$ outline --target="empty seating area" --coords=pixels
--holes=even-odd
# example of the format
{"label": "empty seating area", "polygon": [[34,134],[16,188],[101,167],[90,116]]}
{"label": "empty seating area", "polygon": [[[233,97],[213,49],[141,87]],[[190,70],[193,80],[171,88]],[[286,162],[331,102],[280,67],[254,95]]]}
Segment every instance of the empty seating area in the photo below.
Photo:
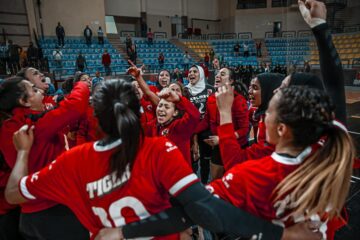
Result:
{"label": "empty seating area", "polygon": [[206,52],[208,52],[209,53],[211,48],[212,48],[210,44],[208,42],[202,41],[183,41],[182,43],[184,44],[194,52],[201,58],[204,58]]}
{"label": "empty seating area", "polygon": [[[355,33],[357,34],[335,35],[333,37],[333,41],[342,61],[342,63],[345,67],[352,64],[353,60],[355,59],[359,59],[360,57],[360,33]],[[319,64],[319,57],[317,48],[316,43],[314,40],[310,45],[312,47],[311,56],[311,64]]]}
{"label": "empty seating area", "polygon": [[62,66],[60,67],[56,65],[53,55],[53,51],[56,50],[57,44],[57,39],[53,38],[46,38],[40,42],[43,49],[43,54],[48,58],[50,71],[53,72],[54,70],[58,77],[63,78],[72,75],[76,72],[76,59],[80,51],[85,58],[87,66],[84,71],[93,76],[96,71],[105,72],[101,60],[105,49],[107,49],[111,57],[112,62],[111,65],[111,70],[118,73],[126,71],[127,67],[127,62],[108,41],[107,39],[104,39],[104,45],[98,45],[97,39],[93,39],[93,43],[89,46],[85,45],[85,40],[82,38],[72,38],[68,37],[70,38],[65,38],[65,43],[64,47],[60,49],[63,55],[62,60]]}
{"label": "empty seating area", "polygon": [[309,60],[310,50],[309,42],[310,42],[309,38],[269,38],[265,40],[265,44],[272,63],[274,65],[278,64],[282,65],[289,64],[301,64],[305,61]]}
{"label": "empty seating area", "polygon": [[138,58],[142,60],[145,65],[152,70],[160,68],[158,61],[158,57],[160,53],[164,53],[163,54],[165,58],[163,68],[165,69],[172,70],[178,67],[182,69],[183,59],[183,52],[174,45],[167,40],[154,40],[152,44],[148,44],[145,39],[135,39],[134,42],[137,48],[137,54]]}
{"label": "empty seating area", "polygon": [[[245,65],[249,65],[256,66],[258,65],[258,61],[257,61],[255,44],[254,40],[211,40],[210,42],[214,50],[216,56],[222,55],[225,63],[226,63],[230,66]],[[240,46],[240,55],[235,57],[234,52],[234,47],[238,42]],[[249,57],[244,57],[244,48],[243,44],[245,43],[249,48]]]}

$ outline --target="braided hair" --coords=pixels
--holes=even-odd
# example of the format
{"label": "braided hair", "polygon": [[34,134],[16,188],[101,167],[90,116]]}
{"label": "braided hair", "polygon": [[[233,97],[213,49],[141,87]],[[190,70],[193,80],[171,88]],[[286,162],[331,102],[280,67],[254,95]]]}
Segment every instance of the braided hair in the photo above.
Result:
{"label": "braided hair", "polygon": [[[306,213],[310,215],[314,214],[327,212],[330,218],[335,216],[339,216],[343,206],[349,189],[352,170],[352,163],[355,156],[354,148],[352,140],[350,136],[347,132],[333,124],[334,112],[333,114],[334,107],[329,97],[324,91],[308,88],[304,86],[293,86],[279,90],[280,98],[276,107],[279,121],[289,126],[293,135],[293,145],[304,148],[310,145],[315,149],[315,144],[321,137],[326,139],[324,145],[311,154],[296,170],[289,175],[278,185],[274,191],[276,196],[275,201],[283,198],[289,194],[290,200],[286,207],[293,211],[288,215],[297,216]],[[331,205],[331,209],[327,208]]]}
{"label": "braided hair", "polygon": [[94,112],[104,133],[111,139],[121,139],[122,143],[112,155],[109,169],[110,173],[115,172],[118,178],[121,178],[126,171],[128,167],[132,168],[143,139],[144,134],[140,122],[140,102],[137,97],[135,90],[132,84],[122,79],[119,80],[113,79],[99,83],[97,90],[93,97]]}

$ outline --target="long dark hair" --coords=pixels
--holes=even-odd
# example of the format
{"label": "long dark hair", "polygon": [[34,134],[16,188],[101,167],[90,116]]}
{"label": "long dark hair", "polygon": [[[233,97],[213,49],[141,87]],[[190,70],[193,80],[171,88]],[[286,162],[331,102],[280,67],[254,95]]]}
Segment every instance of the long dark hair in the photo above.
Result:
{"label": "long dark hair", "polygon": [[225,67],[229,72],[229,79],[232,80],[233,80],[233,84],[234,88],[235,91],[243,96],[244,96],[245,99],[248,100],[248,90],[245,84],[237,80],[236,79],[234,70],[230,68],[226,67]]}
{"label": "long dark hair", "polygon": [[103,132],[107,134],[110,139],[121,139],[122,143],[114,153],[111,158],[109,172],[116,172],[117,177],[119,178],[124,174],[128,167],[132,168],[138,152],[143,140],[144,136],[140,121],[140,102],[137,97],[132,84],[122,79],[119,80],[113,79],[111,80],[100,82],[93,98],[94,112],[98,119]]}
{"label": "long dark hair", "polygon": [[21,81],[25,80],[21,77],[12,77],[5,79],[0,85],[0,125],[1,127],[2,122],[10,117],[11,117],[11,113],[14,108],[19,107],[21,106],[19,100],[22,99],[26,101],[28,96],[27,95],[25,86],[23,82]]}
{"label": "long dark hair", "polygon": [[[325,144],[321,147],[300,165],[294,172],[289,175],[279,184],[274,192],[277,194],[277,200],[282,198],[290,193],[290,201],[286,207],[292,208],[292,215],[296,215],[306,213],[310,215],[320,213],[328,212],[330,219],[334,216],[339,216],[343,206],[349,189],[352,170],[352,163],[355,156],[354,148],[352,140],[349,134],[343,129],[334,124],[333,115],[334,107],[329,96],[323,91],[302,86],[293,86],[279,90],[280,98],[276,107],[278,121],[289,126],[293,135],[293,145],[299,147],[304,148],[314,144],[322,137],[326,137]],[[328,205],[332,208],[327,210]]]}

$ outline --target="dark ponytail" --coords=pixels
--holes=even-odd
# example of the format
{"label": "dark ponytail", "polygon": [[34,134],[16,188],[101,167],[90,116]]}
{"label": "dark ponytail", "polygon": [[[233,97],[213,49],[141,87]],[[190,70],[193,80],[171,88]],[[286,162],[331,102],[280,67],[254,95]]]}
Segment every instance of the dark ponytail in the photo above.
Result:
{"label": "dark ponytail", "polygon": [[122,143],[112,155],[109,169],[110,173],[115,172],[118,178],[121,178],[126,171],[128,166],[131,170],[142,142],[144,135],[140,120],[140,103],[137,97],[134,89],[131,83],[129,83],[124,80],[108,80],[100,83],[98,89],[94,95],[93,102],[95,114],[103,131],[108,135],[110,139],[121,139]]}

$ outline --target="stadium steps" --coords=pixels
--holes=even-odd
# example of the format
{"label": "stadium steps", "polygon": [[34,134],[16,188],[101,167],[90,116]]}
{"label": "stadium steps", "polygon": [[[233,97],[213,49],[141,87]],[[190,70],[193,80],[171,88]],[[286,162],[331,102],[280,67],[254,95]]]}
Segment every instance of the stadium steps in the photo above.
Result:
{"label": "stadium steps", "polygon": [[[122,55],[127,57],[126,44],[123,42],[121,40],[118,34],[107,34],[107,39],[108,37],[109,41],[118,52],[122,54]],[[137,66],[138,64],[142,65],[143,63],[143,61],[139,58],[137,58]]]}
{"label": "stadium steps", "polygon": [[196,62],[202,62],[202,60],[192,49],[187,47],[187,46],[177,39],[170,39],[169,42],[170,42],[180,49],[181,49],[181,50],[185,55],[185,52],[186,50],[195,61]]}

